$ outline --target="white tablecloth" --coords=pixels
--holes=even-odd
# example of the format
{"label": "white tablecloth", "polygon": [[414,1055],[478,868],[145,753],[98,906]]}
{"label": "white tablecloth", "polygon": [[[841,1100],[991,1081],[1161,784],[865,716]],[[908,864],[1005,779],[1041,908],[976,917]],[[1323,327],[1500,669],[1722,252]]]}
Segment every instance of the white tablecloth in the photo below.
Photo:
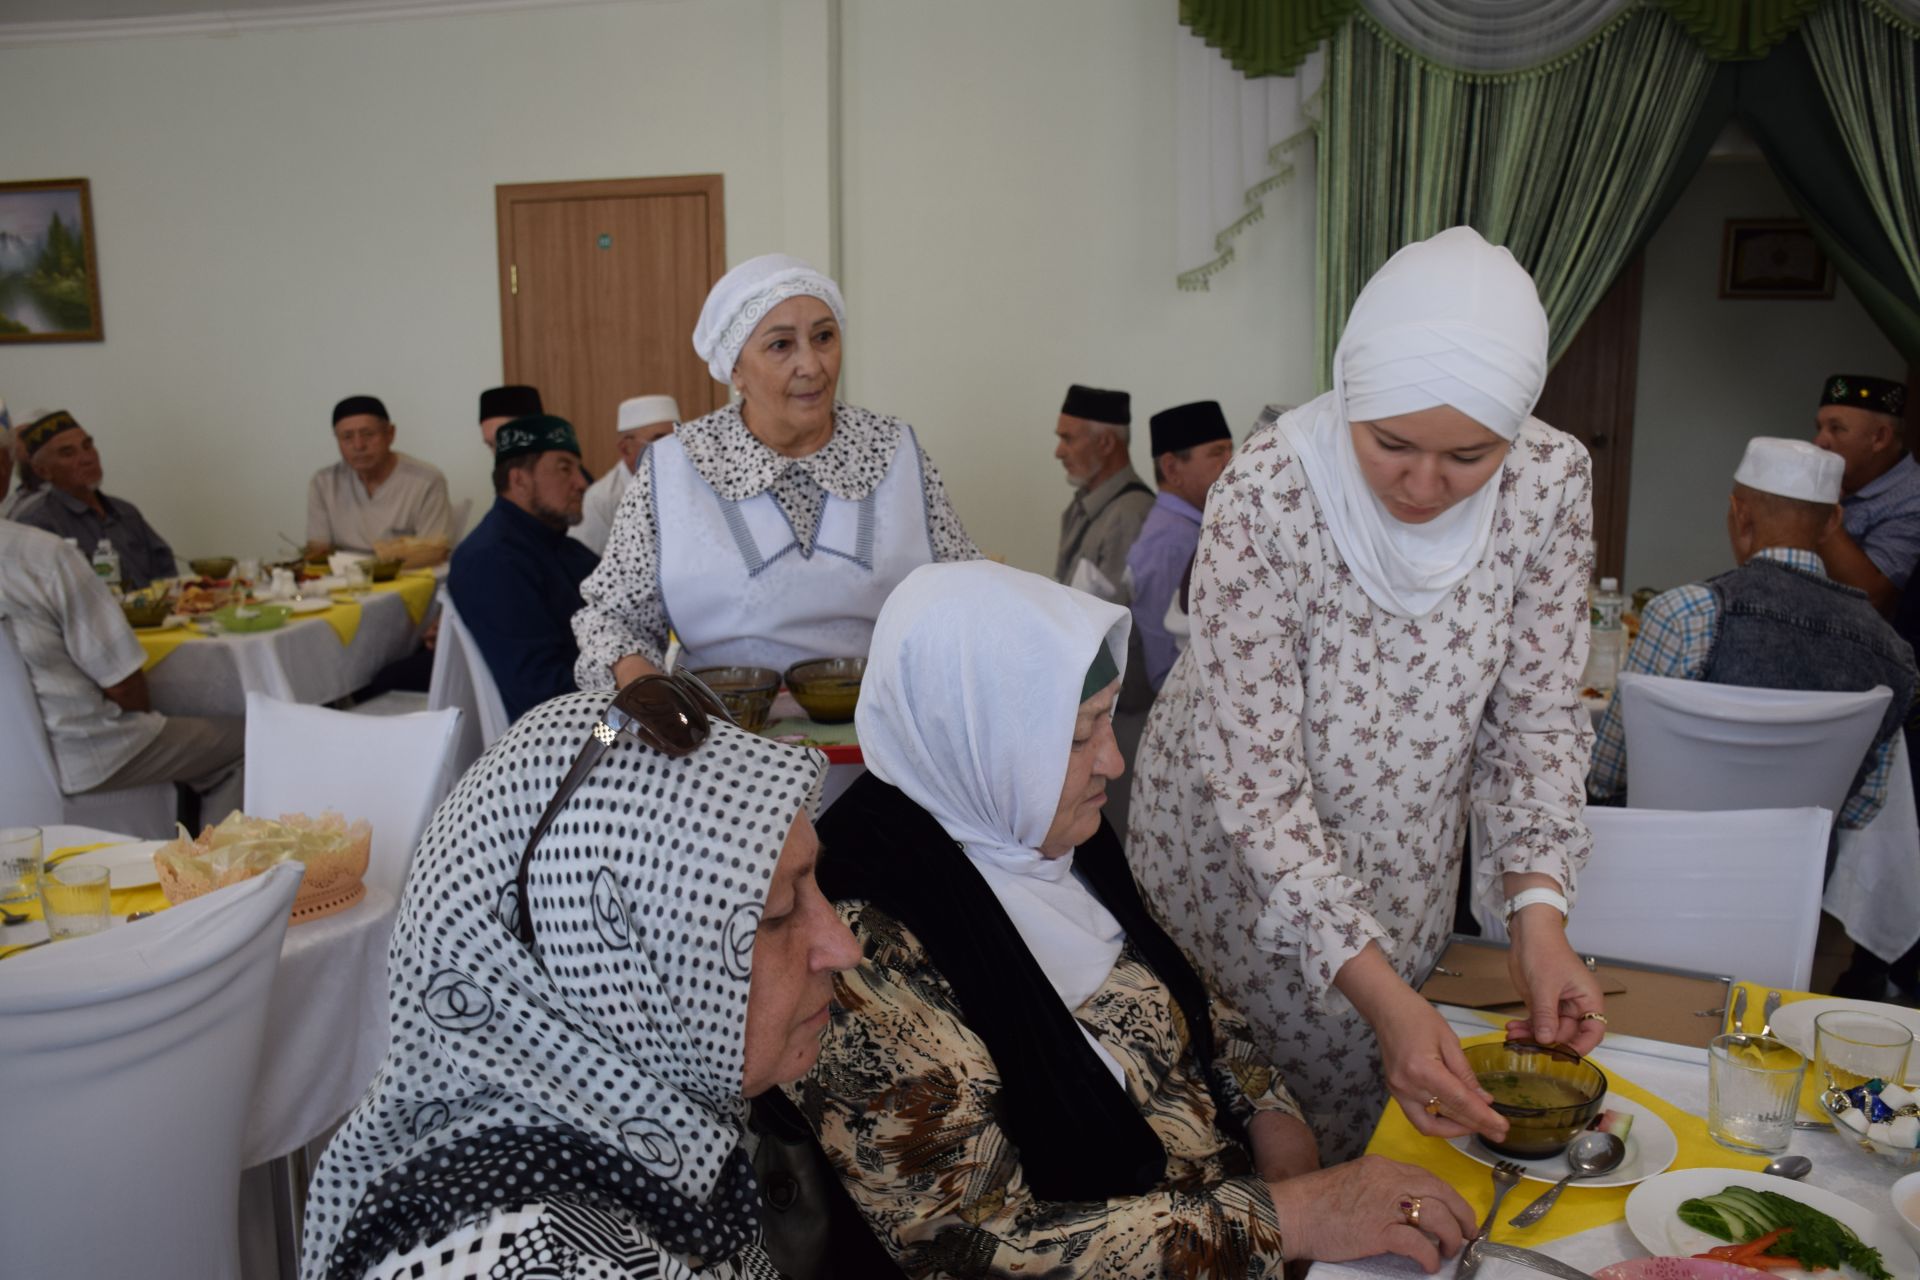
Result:
{"label": "white tablecloth", "polygon": [[[1646,1088],[1681,1109],[1703,1116],[1707,1106],[1706,1050],[1612,1034],[1592,1056],[1599,1065]],[[1796,1131],[1790,1150],[1810,1158],[1815,1166],[1805,1181],[1884,1215],[1897,1226],[1889,1189],[1899,1173],[1893,1166],[1829,1131]],[[1542,1245],[1539,1250],[1588,1272],[1624,1259],[1648,1256],[1629,1231],[1623,1220]],[[1313,1265],[1314,1280],[1352,1280],[1364,1276],[1412,1277],[1425,1275],[1413,1262],[1391,1255],[1350,1263]],[[1538,1273],[1505,1261],[1488,1259],[1478,1274],[1489,1280],[1540,1280]],[[1471,1011],[1443,1006],[1441,1011],[1463,1037],[1487,1033],[1490,1025]],[[1510,1238],[1504,1219],[1517,1210],[1514,1193],[1490,1237],[1496,1241]],[[1450,1275],[1456,1263],[1445,1260],[1439,1275]]]}
{"label": "white tablecloth", "polygon": [[179,646],[146,672],[154,710],[176,715],[241,716],[247,692],[260,692],[285,701],[314,705],[332,702],[368,684],[377,672],[412,651],[421,630],[413,623],[398,592],[372,592],[362,598],[362,618],[351,643],[343,646],[332,627],[316,617],[297,618],[275,631],[195,639]]}

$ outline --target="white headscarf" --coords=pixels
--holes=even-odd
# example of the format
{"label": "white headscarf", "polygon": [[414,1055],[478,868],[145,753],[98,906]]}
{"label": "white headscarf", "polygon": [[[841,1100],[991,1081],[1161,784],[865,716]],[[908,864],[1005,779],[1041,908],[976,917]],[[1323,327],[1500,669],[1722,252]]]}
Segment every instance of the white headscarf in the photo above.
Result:
{"label": "white headscarf", "polygon": [[1506,249],[1490,245],[1469,227],[1456,227],[1401,249],[1372,277],[1354,304],[1334,359],[1334,389],[1286,417],[1281,427],[1293,442],[1338,550],[1360,587],[1376,605],[1399,616],[1425,616],[1479,563],[1490,541],[1501,471],[1497,469],[1476,493],[1424,524],[1407,524],[1393,517],[1365,482],[1354,450],[1351,425],[1449,404],[1509,442],[1519,434],[1539,396],[1547,373],[1548,325],[1532,279]]}
{"label": "white headscarf", "polygon": [[[1105,982],[1117,961],[1125,936],[1120,924],[1072,871],[1073,853],[1052,859],[1038,852],[1059,806],[1086,675],[1102,643],[1124,677],[1131,612],[1030,573],[979,559],[918,567],[895,588],[878,616],[856,715],[857,732],[866,766],[933,816],[979,871],[1067,1008],[1076,1010]],[[1088,1036],[1118,1080],[1125,1076],[1109,1054]]]}
{"label": "white headscarf", "polygon": [[794,296],[814,296],[827,303],[843,332],[845,327],[844,305],[837,284],[802,260],[783,254],[768,254],[748,260],[729,271],[714,285],[704,303],[693,334],[693,344],[697,354],[706,361],[715,380],[728,385],[740,353],[755,328],[771,309]]}

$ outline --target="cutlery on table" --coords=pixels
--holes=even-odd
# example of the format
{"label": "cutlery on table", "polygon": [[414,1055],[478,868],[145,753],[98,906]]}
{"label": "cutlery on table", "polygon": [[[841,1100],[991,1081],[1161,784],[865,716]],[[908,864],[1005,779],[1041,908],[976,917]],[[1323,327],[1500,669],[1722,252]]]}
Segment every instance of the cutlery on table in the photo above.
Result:
{"label": "cutlery on table", "polygon": [[1475,1263],[1483,1256],[1494,1257],[1566,1280],[1594,1280],[1590,1274],[1535,1250],[1480,1239],[1468,1249],[1475,1254]]}
{"label": "cutlery on table", "polygon": [[26,950],[46,945],[53,939],[43,938],[32,942],[14,945],[9,949],[0,952],[0,959],[8,958]]}
{"label": "cutlery on table", "polygon": [[1803,1155],[1792,1154],[1778,1157],[1772,1160],[1760,1171],[1764,1174],[1794,1180],[1802,1179],[1812,1170],[1813,1162]]}
{"label": "cutlery on table", "polygon": [[1508,1221],[1510,1226],[1527,1227],[1541,1220],[1554,1206],[1567,1185],[1576,1179],[1599,1176],[1612,1171],[1624,1160],[1626,1149],[1624,1142],[1615,1135],[1589,1130],[1578,1135],[1566,1149],[1569,1171],[1548,1190]]}
{"label": "cutlery on table", "polygon": [[1782,992],[1776,990],[1770,990],[1765,998],[1763,1006],[1763,1026],[1761,1036],[1772,1036],[1771,1019],[1778,1010],[1783,1000]]}
{"label": "cutlery on table", "polygon": [[1730,1021],[1728,1030],[1734,1033],[1744,1032],[1744,1021],[1748,997],[1745,987],[1741,986],[1736,988],[1732,999]]}
{"label": "cutlery on table", "polygon": [[4,907],[0,907],[0,924],[9,925],[15,925],[27,922],[28,918],[25,914],[14,912]]}
{"label": "cutlery on table", "polygon": [[1491,1168],[1494,1185],[1494,1197],[1488,1213],[1475,1234],[1462,1251],[1461,1260],[1455,1272],[1455,1280],[1467,1280],[1478,1268],[1481,1258],[1480,1249],[1496,1220],[1501,1202],[1508,1191],[1523,1178],[1523,1170],[1519,1165],[1509,1160],[1501,1160]]}

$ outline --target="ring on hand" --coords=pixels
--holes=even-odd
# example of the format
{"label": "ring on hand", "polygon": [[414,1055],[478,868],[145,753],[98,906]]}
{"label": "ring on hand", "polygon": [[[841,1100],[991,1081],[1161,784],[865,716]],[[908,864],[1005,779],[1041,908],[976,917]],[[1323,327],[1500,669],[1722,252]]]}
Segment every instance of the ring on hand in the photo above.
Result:
{"label": "ring on hand", "polygon": [[[1425,1104],[1424,1109],[1427,1114],[1436,1116],[1440,1114],[1441,1110],[1441,1099],[1436,1095],[1431,1095]],[[1419,1201],[1415,1200],[1416,1206]]]}
{"label": "ring on hand", "polygon": [[1581,1022],[1594,1021],[1600,1023],[1603,1027],[1608,1025],[1608,1020],[1603,1013],[1595,1012],[1589,1012],[1582,1015],[1580,1019]]}
{"label": "ring on hand", "polygon": [[1399,1207],[1408,1225],[1418,1228],[1420,1224],[1421,1213],[1423,1202],[1420,1197],[1407,1197],[1400,1200]]}

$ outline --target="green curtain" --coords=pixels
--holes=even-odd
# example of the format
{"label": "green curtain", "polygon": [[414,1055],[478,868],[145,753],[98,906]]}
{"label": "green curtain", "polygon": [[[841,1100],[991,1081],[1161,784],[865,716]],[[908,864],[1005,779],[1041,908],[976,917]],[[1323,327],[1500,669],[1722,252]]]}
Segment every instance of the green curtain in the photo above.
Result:
{"label": "green curtain", "polygon": [[1792,31],[1821,0],[1657,0],[1691,34],[1708,56],[1719,61],[1763,57]]}
{"label": "green curtain", "polygon": [[1544,71],[1481,79],[1444,71],[1406,55],[1363,20],[1349,21],[1329,43],[1318,189],[1317,361],[1322,387],[1330,386],[1332,354],[1352,303],[1367,279],[1402,245],[1464,222],[1508,249],[1534,274],[1549,320],[1556,359],[1635,249],[1683,156],[1696,113],[1713,79],[1714,65],[1679,24],[1659,10],[1645,8],[1576,55]]}
{"label": "green curtain", "polygon": [[1358,0],[1180,0],[1179,20],[1211,47],[1218,49],[1236,70],[1249,77],[1288,75],[1357,8]]}

